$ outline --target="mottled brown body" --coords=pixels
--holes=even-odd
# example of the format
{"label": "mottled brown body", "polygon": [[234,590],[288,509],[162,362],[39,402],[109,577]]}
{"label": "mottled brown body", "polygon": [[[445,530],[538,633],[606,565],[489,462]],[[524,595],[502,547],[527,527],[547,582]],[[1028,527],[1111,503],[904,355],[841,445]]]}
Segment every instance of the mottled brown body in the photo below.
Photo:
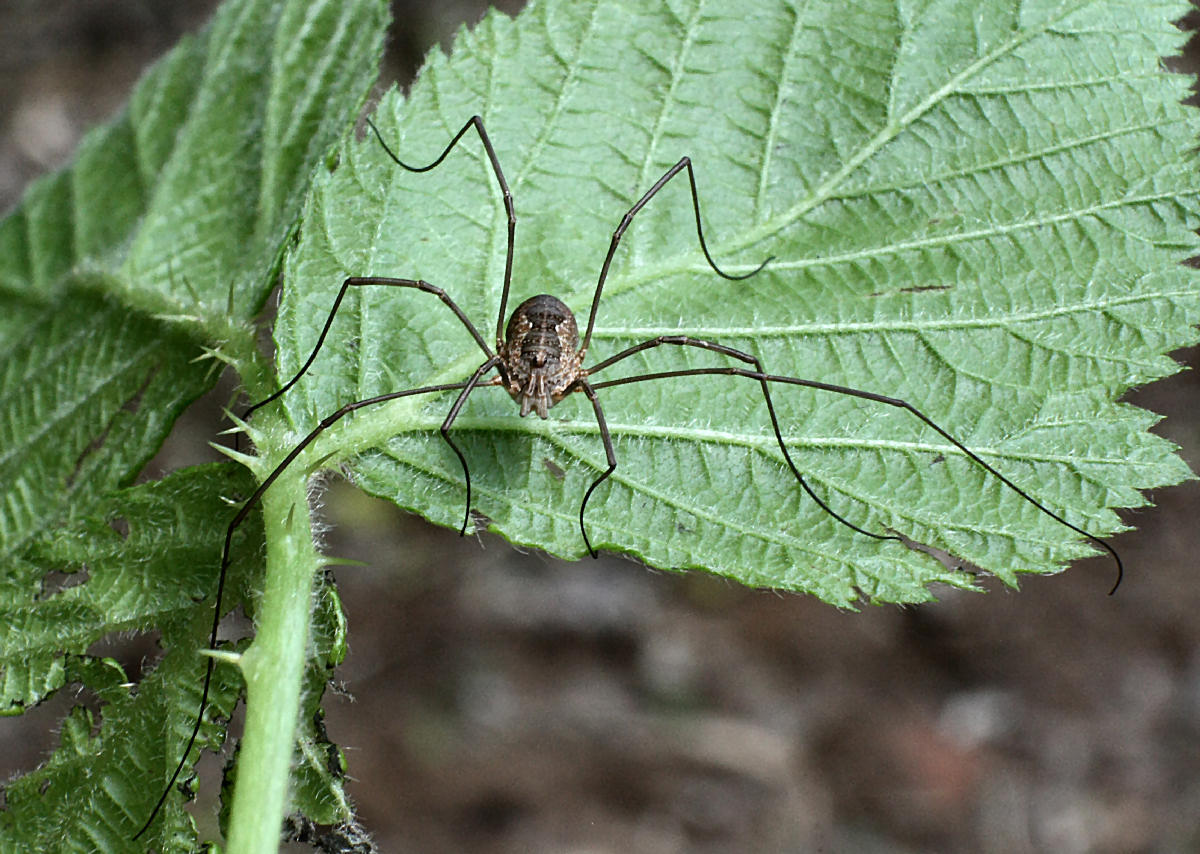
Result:
{"label": "mottled brown body", "polygon": [[533,410],[543,419],[548,418],[548,410],[573,390],[573,386],[583,373],[577,323],[571,310],[560,300],[553,296],[543,294],[527,299],[515,309],[506,328],[505,340],[497,347],[507,375],[507,391],[520,405],[520,416],[525,417]]}

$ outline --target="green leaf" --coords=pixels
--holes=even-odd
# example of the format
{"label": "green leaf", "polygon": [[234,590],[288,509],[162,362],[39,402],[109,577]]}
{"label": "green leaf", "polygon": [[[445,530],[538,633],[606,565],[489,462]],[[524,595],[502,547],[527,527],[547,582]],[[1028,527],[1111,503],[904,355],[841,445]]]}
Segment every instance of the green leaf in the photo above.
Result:
{"label": "green leaf", "polygon": [[[127,850],[180,759],[199,705],[222,543],[234,511],[225,499],[246,500],[254,485],[230,466],[190,470],[156,484],[122,491],[159,447],[181,410],[215,381],[220,362],[230,361],[252,389],[265,383],[251,322],[277,277],[285,245],[293,236],[310,174],[357,115],[376,73],[387,16],[383,0],[309,3],[229,0],[201,35],[186,39],[143,78],[123,115],[86,137],[72,166],[33,185],[0,228],[0,478],[5,487],[0,515],[0,712],[17,713],[70,682],[79,682],[101,698],[99,727],[93,710],[77,708],[64,725],[62,746],[41,769],[7,786],[0,822],[0,850]],[[87,656],[90,645],[113,632],[160,630],[165,656],[133,691],[115,664]],[[194,850],[198,834],[179,797],[172,797],[144,840],[156,850]],[[339,816],[340,782],[331,774],[310,781],[301,806]],[[228,667],[217,667],[208,718],[229,716],[242,680]],[[256,614],[245,575],[251,570],[235,559],[224,604]],[[278,732],[289,750],[299,701],[296,690]],[[257,819],[278,840],[282,796]],[[220,745],[224,728],[206,720],[197,747]],[[318,640],[338,643],[324,608]],[[264,536],[253,524],[234,540]],[[56,573],[67,573],[67,588],[55,592]],[[285,769],[270,785],[286,791]],[[302,579],[301,603],[310,589],[311,573]],[[297,641],[304,650],[307,626],[300,624]],[[312,719],[319,694],[307,705]]]}
{"label": "green leaf", "polygon": [[[495,13],[457,40],[453,56],[432,55],[407,100],[392,92],[375,114],[387,143],[410,164],[431,163],[471,114],[481,113],[515,197],[519,220],[511,307],[537,292],[560,295],[583,323],[610,236],[625,212],[683,154],[694,160],[709,247],[725,270],[744,274],[772,255],[765,271],[741,283],[718,279],[699,252],[685,179],[674,179],[634,220],[618,250],[600,309],[589,364],[658,334],[686,334],[754,353],[769,370],[907,399],[1052,510],[1101,537],[1123,527],[1112,508],[1143,506],[1141,491],[1191,476],[1169,443],[1147,432],[1156,416],[1114,401],[1127,389],[1177,371],[1167,352],[1195,341],[1200,308],[1196,275],[1182,265],[1199,223],[1186,79],[1164,73],[1159,61],[1182,43],[1172,24],[1186,3],[1089,0],[804,3],[758,0],[733,7],[690,0],[653,4],[600,1],[533,3],[515,22]],[[809,592],[830,602],[928,600],[931,582],[970,586],[975,578],[893,541],[878,541],[846,529],[806,497],[782,462],[756,383],[718,376],[642,382],[600,392],[620,467],[587,506],[592,542],[666,568],[701,568],[749,583]],[[310,354],[341,281],[350,274],[423,278],[446,289],[491,342],[504,270],[505,218],[496,181],[473,131],[434,171],[412,175],[393,164],[373,138],[345,144],[337,165],[317,181],[299,246],[287,261],[285,295],[275,332],[281,381],[291,377]],[[1015,583],[1017,572],[1053,572],[1093,550],[904,411],[837,394],[779,385],[772,390],[789,450],[815,490],[843,517],[872,532],[895,531]],[[584,554],[577,513],[586,488],[606,467],[598,429],[587,400],[574,394],[544,421],[521,417],[500,389],[477,389],[453,431],[470,464],[474,506],[505,538],[572,558]],[[262,435],[273,459],[341,404],[398,389],[465,380],[484,358],[464,328],[435,297],[410,290],[353,288],[313,369],[285,399],[293,433]],[[303,458],[348,464],[355,482],[443,525],[460,525],[466,490],[458,460],[437,435],[453,392],[368,407],[330,428]],[[713,353],[666,345],[613,366],[601,378],[730,363]]]}
{"label": "green leaf", "polygon": [[377,0],[283,4],[261,0],[226,3],[202,35],[185,39],[139,83],[125,112],[113,122],[88,134],[70,168],[32,184],[18,208],[0,224],[0,412],[0,481],[6,486],[0,507],[0,554],[9,559],[29,540],[68,516],[86,512],[112,488],[128,483],[159,447],[180,411],[216,380],[216,363],[200,361],[202,345],[223,346],[250,373],[254,334],[248,322],[261,306],[276,276],[285,239],[294,227],[309,174],[360,107],[379,55],[384,10]]}
{"label": "green leaf", "polygon": [[330,740],[324,725],[324,711],[320,703],[326,685],[334,678],[333,671],[344,660],[346,652],[346,618],[331,575],[327,573],[318,582],[313,622],[313,648],[316,654],[309,660],[302,692],[304,702],[292,773],[294,778],[291,799],[295,810],[310,820],[322,825],[331,825],[350,820],[354,814],[342,785],[346,763],[341,749]]}
{"label": "green leaf", "polygon": [[[67,579],[59,589],[42,591],[35,580],[17,597],[9,587],[0,601],[0,666],[5,671],[5,709],[15,702],[10,682],[23,682],[27,673],[58,673],[56,688],[65,681],[85,684],[100,702],[99,710],[77,705],[62,726],[61,745],[40,768],[6,785],[6,809],[0,812],[0,850],[49,850],[87,850],[124,851],[159,797],[159,782],[169,778],[194,725],[206,663],[196,650],[207,648],[218,561],[227,521],[213,511],[214,495],[234,502],[253,491],[253,482],[242,467],[228,463],[194,467],[160,481],[130,488],[101,504],[98,514],[40,538],[28,551],[38,566],[55,566]],[[166,654],[134,688],[116,662],[88,655],[89,646],[113,631],[145,631],[159,629]],[[219,748],[225,733],[212,719],[229,717],[242,684],[234,668],[217,666],[199,746]],[[247,600],[246,585],[258,562],[253,544],[262,537],[260,525],[249,524],[239,531],[228,579],[228,602]],[[191,850],[197,837],[193,822],[177,799],[168,801],[156,835],[166,850]]]}

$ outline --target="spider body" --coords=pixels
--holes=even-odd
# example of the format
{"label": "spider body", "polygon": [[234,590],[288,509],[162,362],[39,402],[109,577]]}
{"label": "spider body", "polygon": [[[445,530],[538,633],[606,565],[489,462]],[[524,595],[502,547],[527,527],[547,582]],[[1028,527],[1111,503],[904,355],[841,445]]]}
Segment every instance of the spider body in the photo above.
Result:
{"label": "spider body", "polygon": [[507,325],[504,341],[497,343],[504,384],[510,395],[520,406],[520,415],[524,417],[534,410],[541,419],[547,419],[549,409],[577,388],[577,382],[583,374],[578,326],[573,313],[563,302],[554,296],[543,294],[527,299],[515,309]]}

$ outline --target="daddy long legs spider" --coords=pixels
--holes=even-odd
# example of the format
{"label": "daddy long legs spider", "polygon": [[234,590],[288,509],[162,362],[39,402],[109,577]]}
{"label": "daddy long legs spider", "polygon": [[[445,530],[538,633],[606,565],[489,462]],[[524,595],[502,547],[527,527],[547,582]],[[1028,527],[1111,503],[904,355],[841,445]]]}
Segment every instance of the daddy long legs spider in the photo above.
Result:
{"label": "daddy long legs spider", "polygon": [[[471,478],[467,457],[453,439],[450,431],[473,392],[480,387],[502,386],[514,400],[522,417],[535,413],[545,420],[550,409],[573,393],[582,393],[591,405],[607,464],[582,494],[578,516],[580,534],[592,558],[598,556],[587,530],[586,509],[597,489],[614,473],[619,461],[597,392],[603,389],[641,382],[719,375],[747,379],[759,385],[776,444],[786,467],[803,492],[835,521],[862,536],[909,545],[902,534],[870,531],[846,519],[812,488],[793,459],[784,438],[771,394],[772,386],[799,386],[904,410],[1033,507],[1106,551],[1116,564],[1117,577],[1110,594],[1119,586],[1124,570],[1118,553],[1108,544],[1045,506],[906,400],[823,381],[768,373],[758,356],[720,343],[684,335],[658,335],[626,348],[590,366],[585,366],[606,281],[623,236],[637,215],[676,175],[687,174],[698,242],[707,265],[720,277],[735,282],[753,277],[773,259],[768,257],[744,275],[727,274],[715,261],[706,243],[695,174],[691,160],[685,156],[668,169],[626,212],[613,233],[599,273],[582,337],[574,314],[559,298],[546,294],[536,295],[519,304],[505,322],[513,274],[516,216],[513,197],[481,117],[472,116],[433,161],[423,166],[409,166],[393,151],[373,122],[366,122],[389,158],[406,171],[420,174],[437,168],[472,129],[477,133],[503,197],[507,221],[506,254],[494,349],[454,299],[442,288],[423,280],[374,276],[353,276],[343,281],[311,353],[295,375],[270,396],[248,408],[244,417],[278,399],[296,384],[312,366],[327,337],[349,288],[382,287],[413,289],[436,297],[456,316],[481,351],[482,361],[466,380],[393,391],[347,403],[322,419],[263,480],[229,523],[224,543],[210,643],[215,648],[232,535],[283,471],[324,432],[347,415],[364,408],[407,397],[449,391],[457,392],[438,432],[459,461],[465,480],[465,509],[460,534],[465,534],[471,519]],[[592,377],[632,356],[661,347],[691,348],[721,355],[740,364],[655,371],[594,382]],[[209,657],[197,721],[176,770],[138,836],[150,827],[178,778],[195,743],[207,703],[214,663]]]}

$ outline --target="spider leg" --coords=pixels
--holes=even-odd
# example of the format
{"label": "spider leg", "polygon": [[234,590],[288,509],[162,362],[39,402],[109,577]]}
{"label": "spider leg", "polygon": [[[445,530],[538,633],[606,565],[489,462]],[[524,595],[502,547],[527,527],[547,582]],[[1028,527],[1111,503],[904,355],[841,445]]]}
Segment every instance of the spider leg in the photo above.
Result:
{"label": "spider leg", "polygon": [[635,215],[679,172],[686,169],[692,198],[697,234],[701,249],[709,265],[719,276],[732,281],[744,280],[758,273],[775,257],[769,256],[750,272],[740,275],[729,274],[720,269],[711,256],[704,236],[696,182],[690,157],[684,156],[673,166],[630,208],[614,231],[607,254],[603,263],[593,298],[588,322],[580,351],[581,357],[586,354],[592,334],[601,296],[610,266],[620,241]]}
{"label": "spider leg", "polygon": [[[636,344],[604,360],[588,370],[587,374],[592,375],[637,353],[663,345],[689,346],[718,353],[738,359],[754,366],[756,373],[765,375],[761,361],[754,355],[725,345],[681,335],[664,335]],[[766,379],[761,379],[760,385],[767,408],[776,440],[787,464],[798,483],[811,499],[824,511],[846,527],[860,534],[879,540],[894,540],[902,542],[902,538],[896,535],[878,534],[860,527],[851,522],[835,511],[815,492],[796,466],[783,440],[777,416]],[[611,381],[597,386],[620,384],[619,381]]]}
{"label": "spider leg", "polygon": [[505,316],[513,269],[516,216],[512,194],[505,179],[496,154],[480,116],[476,115],[471,117],[455,135],[437,158],[426,166],[416,167],[404,163],[385,142],[379,130],[368,117],[366,121],[385,151],[396,164],[409,171],[420,173],[430,171],[439,165],[470,128],[474,127],[481,140],[502,193],[507,217],[507,243],[505,271],[497,323],[496,340],[498,349],[502,348]]}
{"label": "spider leg", "polygon": [[467,498],[463,524],[460,530],[460,536],[465,536],[467,526],[470,520],[471,496],[471,485],[468,465],[465,456],[450,437],[449,432],[451,426],[456,419],[470,394],[478,385],[484,373],[500,364],[500,358],[493,355],[476,370],[470,379],[461,385],[462,390],[452,406],[440,429],[441,436],[454,452],[462,465],[466,482],[466,490]]}
{"label": "spider leg", "polygon": [[[1117,578],[1108,595],[1115,593],[1123,578],[1123,563],[1117,551],[1108,543],[1069,521],[1034,498],[910,403],[905,400],[849,387],[807,379],[765,373],[760,370],[752,371],[734,367],[714,367],[663,371],[616,379],[593,384],[594,390],[648,380],[701,375],[734,375],[756,380],[763,384],[770,382],[800,386],[850,396],[883,404],[907,411],[950,443],[974,462],[1044,514],[1084,537],[1108,553],[1116,564]],[[624,354],[618,354],[597,367],[607,366]],[[869,534],[877,538],[900,538]],[[779,436],[777,422],[774,428]],[[657,346],[650,341],[647,346]]]}
{"label": "spider leg", "polygon": [[574,386],[581,390],[591,402],[597,421],[607,460],[608,467],[600,476],[595,479],[586,491],[580,507],[579,516],[580,529],[586,546],[593,560],[598,557],[598,553],[593,547],[588,536],[584,519],[587,504],[594,490],[613,473],[617,465],[617,461],[609,432],[603,412],[595,392],[593,388],[586,378],[581,377]]}
{"label": "spider leg", "polygon": [[366,277],[349,277],[343,283],[334,301],[324,326],[310,355],[298,372],[286,383],[271,395],[248,408],[243,415],[244,420],[248,419],[254,411],[277,399],[295,385],[311,366],[324,343],[337,313],[349,288],[359,286],[382,286],[412,288],[437,296],[460,320],[489,359],[493,354],[477,329],[463,311],[443,289],[421,280],[368,276]]}
{"label": "spider leg", "polygon": [[[267,476],[240,508],[228,526],[225,535],[217,587],[213,621],[209,638],[209,649],[215,649],[217,645],[217,634],[222,615],[221,606],[230,559],[231,545],[234,533],[285,469],[325,430],[349,413],[368,406],[405,397],[436,392],[468,388],[477,383],[480,372],[469,381],[429,386],[389,393],[346,404],[324,419],[292,449],[279,465]],[[150,827],[165,802],[186,764],[187,758],[195,744],[207,705],[216,660],[209,656],[203,683],[200,706],[195,723],[180,760],[164,790],[143,826],[132,838],[136,840]]]}

